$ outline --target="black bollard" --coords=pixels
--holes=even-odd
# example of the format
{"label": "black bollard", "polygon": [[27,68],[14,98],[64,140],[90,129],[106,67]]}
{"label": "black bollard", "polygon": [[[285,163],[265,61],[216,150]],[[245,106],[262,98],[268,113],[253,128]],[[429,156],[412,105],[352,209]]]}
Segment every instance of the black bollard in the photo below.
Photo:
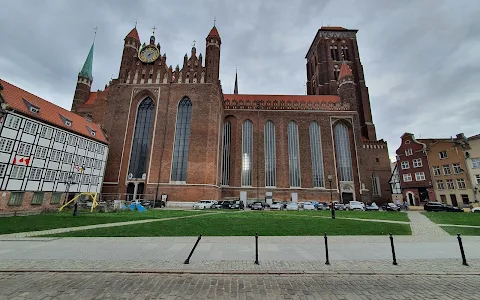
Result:
{"label": "black bollard", "polygon": [[325,263],[326,265],[330,265],[329,259],[328,244],[326,231],[324,235],[325,245],[326,261]]}
{"label": "black bollard", "polygon": [[77,216],[78,214],[78,204],[77,201],[74,205],[74,207],[73,216]]}
{"label": "black bollard", "polygon": [[389,234],[390,238],[392,253],[393,261],[393,265],[397,265],[395,250],[394,245],[392,233]]}
{"label": "black bollard", "polygon": [[461,237],[459,233],[457,233],[457,238],[459,245],[461,253],[462,259],[462,264],[465,266],[469,266],[466,261],[466,259],[465,255],[462,241]]}
{"label": "black bollard", "polygon": [[255,239],[256,246],[255,253],[255,264],[259,265],[257,264],[259,264],[258,257],[258,232],[256,232]]}
{"label": "black bollard", "polygon": [[200,235],[197,240],[188,257],[184,262],[184,264],[189,264],[190,259],[193,254],[193,253],[197,246],[202,236],[203,235]]}

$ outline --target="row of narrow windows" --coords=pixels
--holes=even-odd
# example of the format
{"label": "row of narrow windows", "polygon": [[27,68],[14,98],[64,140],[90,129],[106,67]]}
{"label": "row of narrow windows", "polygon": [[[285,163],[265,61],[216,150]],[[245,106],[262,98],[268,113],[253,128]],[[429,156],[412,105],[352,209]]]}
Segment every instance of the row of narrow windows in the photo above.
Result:
{"label": "row of narrow windows", "polygon": [[[334,126],[336,153],[340,181],[353,181],[352,163],[348,127],[341,122]],[[299,149],[299,139],[298,126],[295,121],[290,121],[287,128],[288,144],[289,183],[291,187],[301,187],[301,174],[300,170],[301,161]],[[317,122],[311,122],[309,128],[309,133],[311,154],[313,187],[325,187],[323,159],[320,128]],[[253,166],[253,124],[251,120],[245,120],[242,125],[242,146],[241,169],[241,186],[252,186]],[[271,121],[267,121],[264,126],[264,142],[265,186],[270,187],[276,187],[276,157],[275,134],[275,124]],[[231,142],[231,133],[232,127],[230,121],[225,121],[223,129],[223,138],[222,171],[221,184],[226,186],[230,185],[230,164],[232,160],[230,156]]]}

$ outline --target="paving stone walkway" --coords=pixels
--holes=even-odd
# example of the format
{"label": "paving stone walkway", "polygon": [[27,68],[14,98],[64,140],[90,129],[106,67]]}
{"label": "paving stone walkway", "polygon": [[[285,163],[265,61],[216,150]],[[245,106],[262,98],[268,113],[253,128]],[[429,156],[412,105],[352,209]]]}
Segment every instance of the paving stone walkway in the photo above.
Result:
{"label": "paving stone walkway", "polygon": [[438,225],[433,222],[420,212],[414,211],[408,211],[408,216],[411,222],[410,224],[412,231],[412,235],[417,236],[449,236],[449,234],[445,231]]}
{"label": "paving stone walkway", "polygon": [[86,299],[192,299],[226,299],[261,300],[287,299],[298,300],[325,299],[351,300],[370,299],[460,299],[465,300],[480,299],[479,276],[377,275],[301,275],[215,275],[191,274],[187,275],[175,274],[162,275],[154,274],[125,274],[113,273],[99,274],[77,273],[15,273],[7,274],[0,274],[0,299],[18,300],[29,299]]}

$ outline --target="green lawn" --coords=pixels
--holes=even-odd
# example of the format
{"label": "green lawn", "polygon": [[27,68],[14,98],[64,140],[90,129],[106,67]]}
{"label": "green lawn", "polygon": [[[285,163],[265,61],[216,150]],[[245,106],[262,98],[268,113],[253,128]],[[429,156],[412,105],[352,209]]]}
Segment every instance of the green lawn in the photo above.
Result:
{"label": "green lawn", "polygon": [[[371,219],[388,220],[409,222],[410,221],[407,214],[402,212],[378,211],[351,211],[335,210],[335,216],[338,217],[348,218]],[[274,213],[304,215],[316,215],[330,217],[332,212],[328,210],[326,211],[287,211],[271,211],[269,212]]]}
{"label": "green lawn", "polygon": [[172,220],[127,226],[103,228],[63,233],[48,236],[67,237],[127,237],[150,236],[196,236],[200,234],[207,236],[254,236],[256,231],[262,236],[302,236],[323,235],[325,231],[330,235],[386,235],[391,232],[396,235],[411,235],[410,225],[386,223],[380,223],[338,219],[313,218],[292,213],[287,215],[268,212],[244,212],[246,213],[205,215],[194,218]]}
{"label": "green lawn", "polygon": [[442,226],[441,228],[445,230],[447,232],[452,235],[457,235],[455,234],[460,233],[462,235],[476,236],[480,236],[480,228],[457,227],[447,226]]}
{"label": "green lawn", "polygon": [[157,218],[165,218],[182,216],[203,213],[203,211],[164,210],[150,210],[145,212],[127,211],[112,213],[99,213],[81,212],[78,216],[73,217],[71,212],[66,212],[48,213],[30,216],[26,216],[4,217],[0,218],[0,234],[4,234],[21,232],[45,230],[58,228],[71,227],[99,224],[139,220]]}
{"label": "green lawn", "polygon": [[466,225],[473,225],[480,226],[480,213],[473,213],[467,212],[463,213],[443,212],[424,212],[424,215],[428,217],[432,222],[439,224],[443,224]]}

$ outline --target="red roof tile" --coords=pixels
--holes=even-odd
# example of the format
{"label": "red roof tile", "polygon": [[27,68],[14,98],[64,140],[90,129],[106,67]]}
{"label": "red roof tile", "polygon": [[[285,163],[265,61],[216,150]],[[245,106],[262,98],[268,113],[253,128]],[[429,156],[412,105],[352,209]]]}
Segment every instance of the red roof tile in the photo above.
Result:
{"label": "red roof tile", "polygon": [[139,32],[135,29],[137,28],[133,28],[126,37],[126,38],[129,37],[133,38],[139,41],[140,41],[138,33]]}
{"label": "red roof tile", "polygon": [[90,92],[90,95],[86,102],[82,105],[93,105],[97,99],[106,99],[108,95],[109,86],[108,86],[104,89],[106,90],[95,92]]}
{"label": "red roof tile", "polygon": [[[104,143],[108,143],[100,127],[96,124],[88,121],[84,118],[72,112],[58,106],[26,91],[1,79],[0,82],[4,89],[2,92],[3,98],[10,108],[34,119],[39,119],[43,121],[66,130],[71,131],[84,136]],[[26,105],[23,99],[40,109],[38,114],[30,111]],[[60,116],[60,114],[72,122],[72,127],[66,126]],[[96,132],[96,136],[92,136],[86,126],[87,126]]]}
{"label": "red roof tile", "polygon": [[220,37],[218,32],[215,26],[214,26],[209,33],[207,37]]}
{"label": "red roof tile", "polygon": [[353,76],[353,75],[350,69],[347,64],[346,64],[344,60],[341,66],[339,75],[338,79],[340,79],[346,76]]}
{"label": "red roof tile", "polygon": [[242,100],[244,101],[248,100],[252,101],[259,100],[266,101],[271,100],[286,101],[309,102],[320,102],[335,103],[340,102],[339,96],[331,95],[271,95],[249,94],[224,94],[224,100],[234,100],[238,101]]}
{"label": "red roof tile", "polygon": [[97,98],[97,92],[90,92],[90,94],[88,100],[83,104],[86,105],[93,105],[94,103]]}

